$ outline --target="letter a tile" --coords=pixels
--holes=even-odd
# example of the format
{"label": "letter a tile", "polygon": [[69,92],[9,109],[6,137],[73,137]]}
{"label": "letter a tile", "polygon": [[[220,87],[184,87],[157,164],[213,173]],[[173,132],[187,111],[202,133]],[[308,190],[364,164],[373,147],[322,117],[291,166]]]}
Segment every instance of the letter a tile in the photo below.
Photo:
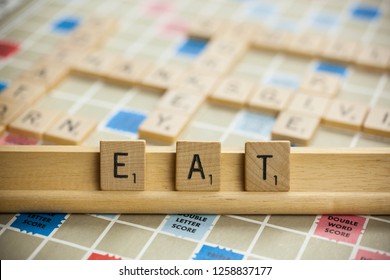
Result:
{"label": "letter a tile", "polygon": [[146,163],[145,150],[145,140],[137,140],[133,141],[100,141],[100,158],[101,190],[119,190],[140,191],[144,190],[145,182],[145,167]]}
{"label": "letter a tile", "polygon": [[220,142],[202,142],[178,141],[176,147],[176,190],[181,191],[219,191],[220,187],[220,168],[221,146]]}
{"label": "letter a tile", "polygon": [[290,165],[290,141],[274,141],[272,142],[247,142],[245,145],[245,190],[248,191],[289,191]]}

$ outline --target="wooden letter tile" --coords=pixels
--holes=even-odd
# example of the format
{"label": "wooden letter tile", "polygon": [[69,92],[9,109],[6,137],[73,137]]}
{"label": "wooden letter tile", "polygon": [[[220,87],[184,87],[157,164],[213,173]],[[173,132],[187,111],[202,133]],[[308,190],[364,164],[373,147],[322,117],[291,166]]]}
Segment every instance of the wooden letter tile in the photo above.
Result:
{"label": "wooden letter tile", "polygon": [[45,86],[47,90],[49,90],[54,87],[67,75],[69,71],[69,67],[65,65],[61,65],[55,64],[51,62],[45,62],[40,64],[26,72],[22,75],[22,79],[32,80],[33,82],[41,84]]}
{"label": "wooden letter tile", "polygon": [[245,191],[289,191],[290,166],[290,142],[286,141],[275,141],[273,142],[247,142],[245,145]]}
{"label": "wooden letter tile", "polygon": [[255,91],[255,92],[250,98],[248,102],[249,107],[258,110],[275,115],[285,108],[289,101],[293,93],[291,89],[281,87],[271,86],[262,86]]}
{"label": "wooden letter tile", "polygon": [[223,55],[215,53],[202,53],[196,60],[193,65],[193,69],[192,70],[196,73],[206,74],[212,76],[220,76],[228,72],[231,68],[234,62],[232,59],[230,59]]}
{"label": "wooden letter tile", "polygon": [[131,85],[140,84],[144,76],[149,70],[151,66],[148,62],[138,59],[132,59],[119,56],[113,59],[111,66],[110,66],[105,73],[105,76],[114,81],[122,83]]}
{"label": "wooden letter tile", "polygon": [[60,144],[64,144],[77,145],[82,143],[86,138],[96,127],[97,123],[94,121],[76,116],[65,115],[58,120],[45,132],[44,136],[44,140]]}
{"label": "wooden letter tile", "polygon": [[189,35],[196,38],[203,38],[208,39],[212,37],[217,34],[221,29],[223,25],[223,21],[219,19],[213,18],[197,18],[191,22],[188,29]]}
{"label": "wooden letter tile", "polygon": [[186,73],[182,76],[181,76],[177,86],[175,88],[182,90],[187,90],[194,94],[198,94],[206,96],[210,95],[217,81],[218,80],[216,76],[204,75],[200,73]]}
{"label": "wooden letter tile", "polygon": [[4,97],[0,97],[0,125],[2,125],[6,126],[11,122],[20,114],[21,114],[23,110],[26,106],[26,104],[22,102],[16,102],[11,100]]}
{"label": "wooden letter tile", "polygon": [[292,37],[291,42],[288,43],[288,48],[287,46],[288,51],[292,52],[296,54],[313,57],[321,53],[322,52],[323,42],[323,36],[316,34],[299,34],[301,35],[294,36]]}
{"label": "wooden letter tile", "polygon": [[343,62],[352,62],[355,57],[356,57],[358,50],[358,46],[356,43],[348,41],[344,41],[339,39],[334,39],[325,43],[325,44],[324,48],[322,52],[322,56],[327,59],[334,61]]}
{"label": "wooden letter tile", "polygon": [[161,66],[157,66],[152,69],[144,78],[142,82],[142,85],[148,88],[153,89],[159,91],[163,91],[169,88],[175,86],[183,72],[182,68],[172,65],[163,65]]}
{"label": "wooden letter tile", "polygon": [[275,50],[281,50],[287,48],[289,42],[290,42],[292,35],[288,33],[283,31],[273,30],[268,30],[260,28],[259,28],[255,35],[253,39],[254,46],[258,48],[264,49]]}
{"label": "wooden letter tile", "polygon": [[100,166],[101,190],[121,190],[140,191],[145,189],[145,169],[146,165],[145,146],[145,141],[141,140],[134,141],[100,141]]}
{"label": "wooden letter tile", "polygon": [[335,75],[323,73],[309,73],[305,75],[305,76],[300,88],[301,91],[305,93],[312,94],[328,98],[334,98],[338,93],[340,88],[341,82],[339,77]]}
{"label": "wooden letter tile", "polygon": [[291,112],[281,112],[278,116],[274,125],[272,129],[272,140],[290,140],[292,143],[304,146],[309,144],[315,133],[320,123],[320,119],[318,118],[306,116]]}
{"label": "wooden letter tile", "polygon": [[25,79],[26,80],[17,80],[16,82],[12,83],[10,87],[5,90],[2,94],[2,96],[10,100],[17,102],[22,102],[26,104],[32,104],[38,99],[45,94],[46,90],[45,86],[41,84],[34,83],[34,81]]}
{"label": "wooden letter tile", "polygon": [[329,103],[329,99],[323,97],[304,94],[302,93],[296,93],[293,97],[287,109],[288,111],[295,112],[306,115],[321,118],[324,114],[327,108]]}
{"label": "wooden letter tile", "polygon": [[29,137],[41,139],[45,131],[59,118],[60,114],[59,112],[34,107],[29,109],[22,114],[13,121],[9,126],[9,131],[14,133],[23,135]]}
{"label": "wooden letter tile", "polygon": [[170,112],[166,110],[159,109],[155,109],[140,126],[138,133],[140,138],[151,140],[158,142],[170,143],[174,143],[179,135],[190,120],[190,116],[187,114],[182,114]]}
{"label": "wooden letter tile", "polygon": [[109,69],[113,60],[113,56],[109,53],[98,51],[93,52],[89,52],[82,56],[79,61],[73,64],[73,70],[79,73],[90,76],[98,76],[102,77],[105,72]]}
{"label": "wooden letter tile", "polygon": [[368,68],[381,69],[386,69],[390,64],[390,49],[389,47],[374,45],[369,45],[365,46],[362,46],[358,55],[356,61],[357,64]]}
{"label": "wooden letter tile", "polygon": [[176,190],[181,191],[219,191],[220,187],[220,168],[221,146],[220,142],[202,142],[178,141],[176,147]]}
{"label": "wooden letter tile", "polygon": [[205,99],[205,96],[201,95],[192,94],[188,91],[176,89],[172,89],[167,91],[160,100],[157,106],[160,109],[166,110],[168,112],[175,112],[185,114],[191,116],[199,107]]}
{"label": "wooden letter tile", "polygon": [[217,87],[216,91],[211,95],[211,100],[218,103],[229,106],[236,107],[243,107],[246,103],[249,97],[254,89],[255,85],[252,81],[249,81],[243,78],[235,77],[229,77],[222,80],[221,84]]}
{"label": "wooden letter tile", "polygon": [[349,101],[341,100],[333,100],[330,105],[325,115],[324,119],[324,123],[327,124],[343,128],[347,128],[356,130],[360,130],[363,124],[368,109],[366,105]]}
{"label": "wooden letter tile", "polygon": [[378,106],[371,109],[364,124],[364,131],[366,132],[375,134],[387,137],[390,137],[390,108],[388,107],[382,107]]}

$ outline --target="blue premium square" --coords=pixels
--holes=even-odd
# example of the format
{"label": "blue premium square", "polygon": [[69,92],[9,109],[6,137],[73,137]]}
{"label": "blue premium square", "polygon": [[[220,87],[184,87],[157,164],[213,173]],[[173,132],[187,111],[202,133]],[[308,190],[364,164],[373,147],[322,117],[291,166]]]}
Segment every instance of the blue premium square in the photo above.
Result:
{"label": "blue premium square", "polygon": [[49,236],[53,230],[61,226],[65,218],[66,214],[61,214],[39,213],[22,213],[16,217],[16,220],[11,224],[11,228],[12,227],[18,228],[21,232],[25,231],[27,233],[35,234],[39,234],[45,236]]}
{"label": "blue premium square", "polygon": [[193,259],[196,260],[242,260],[244,256],[241,254],[234,252],[233,251],[218,247],[218,246],[214,247],[207,245],[203,245],[199,252],[196,255]]}
{"label": "blue premium square", "polygon": [[68,17],[57,20],[53,25],[53,29],[55,32],[62,33],[68,33],[72,31],[76,28],[77,28],[80,23],[80,18],[76,17]]}
{"label": "blue premium square", "polygon": [[325,62],[319,62],[317,65],[315,70],[318,72],[325,72],[338,75],[343,78],[344,77],[346,76],[347,72],[347,67],[344,65],[331,63]]}
{"label": "blue premium square", "polygon": [[369,21],[377,19],[380,15],[380,11],[378,7],[374,6],[360,4],[352,8],[351,13],[353,18],[360,19]]}
{"label": "blue premium square", "polygon": [[128,132],[136,134],[138,131],[139,127],[146,117],[147,116],[143,114],[138,112],[124,111],[119,111],[109,120],[106,126],[107,127],[111,129],[117,130],[125,132]]}
{"label": "blue premium square", "polygon": [[8,83],[5,81],[0,81],[0,93],[5,90],[8,86]]}
{"label": "blue premium square", "polygon": [[179,47],[178,52],[180,54],[192,56],[198,56],[203,50],[206,46],[208,42],[207,40],[197,39],[193,38],[189,38]]}

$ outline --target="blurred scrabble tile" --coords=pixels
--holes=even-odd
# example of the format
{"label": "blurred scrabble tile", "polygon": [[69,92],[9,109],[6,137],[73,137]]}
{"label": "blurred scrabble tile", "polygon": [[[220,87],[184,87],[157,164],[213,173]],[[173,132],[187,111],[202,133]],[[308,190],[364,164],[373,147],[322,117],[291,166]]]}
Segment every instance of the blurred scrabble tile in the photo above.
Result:
{"label": "blurred scrabble tile", "polygon": [[113,33],[116,29],[118,25],[118,21],[114,18],[110,17],[93,15],[85,19],[85,20],[80,28],[80,30],[98,30],[99,36],[107,36]]}
{"label": "blurred scrabble tile", "polygon": [[305,93],[310,94],[316,95],[328,98],[334,98],[338,93],[341,85],[341,81],[339,77],[335,75],[319,72],[310,72],[312,73],[307,73],[304,77],[302,84],[300,86],[300,90]]}
{"label": "blurred scrabble tile", "polygon": [[52,124],[60,117],[60,113],[57,111],[50,110],[34,107],[30,108],[19,116],[12,122],[9,125],[9,131],[13,133],[33,138],[41,139],[43,135]]}
{"label": "blurred scrabble tile", "polygon": [[111,65],[106,70],[104,74],[107,78],[116,82],[133,85],[135,84],[139,84],[144,76],[149,70],[151,66],[149,62],[139,59],[127,58],[120,56],[116,56],[112,61]]}
{"label": "blurred scrabble tile", "polygon": [[215,53],[211,53],[207,52],[200,55],[196,60],[193,65],[192,72],[210,75],[218,77],[229,72],[232,67],[235,61],[223,55]]}
{"label": "blurred scrabble tile", "polygon": [[30,80],[35,83],[39,83],[45,86],[47,90],[49,90],[57,85],[69,72],[70,68],[64,65],[51,63],[47,62],[43,62],[35,66],[23,74],[22,74],[21,78]]}
{"label": "blurred scrabble tile", "polygon": [[224,78],[214,92],[210,97],[212,101],[221,104],[234,107],[243,107],[246,103],[248,99],[255,87],[254,82],[243,78],[231,76],[230,77]]}
{"label": "blurred scrabble tile", "polygon": [[224,24],[224,21],[220,19],[208,17],[198,17],[191,21],[188,28],[188,32],[189,36],[193,37],[204,38],[208,39],[213,37],[218,34],[221,30]]}
{"label": "blurred scrabble tile", "polygon": [[85,51],[81,50],[82,49],[77,49],[70,47],[62,46],[58,46],[45,57],[45,61],[47,61],[47,63],[60,64],[60,63],[69,66],[76,62],[78,62],[81,57],[85,55]]}
{"label": "blurred scrabble tile", "polygon": [[155,90],[159,91],[163,91],[167,89],[175,86],[178,82],[183,72],[182,68],[172,65],[161,65],[154,67],[147,73],[142,81],[142,86]]}
{"label": "blurred scrabble tile", "polygon": [[111,65],[114,58],[113,55],[107,52],[97,51],[93,51],[85,54],[76,62],[72,66],[72,70],[76,72],[84,75],[93,76],[103,77],[105,73],[109,70]]}
{"label": "blurred scrabble tile", "polygon": [[4,135],[3,134],[6,130],[6,129],[4,125],[0,125],[0,136]]}
{"label": "blurred scrabble tile", "polygon": [[8,99],[2,96],[0,96],[0,125],[6,126],[11,122],[19,115],[22,113],[26,106],[26,104],[22,102],[19,102]]}
{"label": "blurred scrabble tile", "polygon": [[373,45],[366,45],[361,47],[357,57],[356,59],[356,63],[361,66],[369,68],[378,69],[388,69],[390,65],[390,48],[385,46]]}
{"label": "blurred scrabble tile", "polygon": [[237,39],[233,40],[235,39],[218,38],[210,41],[205,51],[206,53],[211,54],[216,54],[221,56],[225,56],[226,59],[232,60],[236,60],[239,58],[246,52],[247,48],[247,43],[243,41],[237,41]]}
{"label": "blurred scrabble tile", "polygon": [[288,191],[290,188],[290,141],[273,141],[271,142],[245,142],[245,191]]}
{"label": "blurred scrabble tile", "polygon": [[325,58],[333,61],[344,62],[348,62],[346,63],[352,62],[355,58],[358,52],[359,48],[357,43],[340,39],[333,39],[331,40],[327,40],[324,44],[322,55]]}
{"label": "blurred scrabble tile", "polygon": [[368,109],[367,105],[350,101],[344,100],[332,100],[326,113],[324,117],[324,123],[326,124],[343,128],[347,128],[356,130],[360,130],[362,128],[364,120],[366,116]]}
{"label": "blurred scrabble tile", "polygon": [[212,91],[218,80],[217,76],[207,75],[206,75],[199,73],[194,73],[190,72],[188,73],[184,73],[180,78],[177,85],[174,87],[177,89],[183,90],[187,90],[194,93],[194,94],[198,94],[206,96],[210,95]]}
{"label": "blurred scrabble tile", "polygon": [[237,39],[244,40],[249,40],[252,36],[255,31],[256,31],[257,27],[256,25],[251,23],[245,22],[228,22],[224,24],[223,24],[219,32],[215,35],[216,37],[217,38],[232,39],[237,41]]}
{"label": "blurred scrabble tile", "polygon": [[275,115],[281,111],[284,110],[293,94],[292,90],[287,88],[267,85],[263,85],[256,89],[254,93],[248,101],[248,107],[271,114]]}
{"label": "blurred scrabble tile", "polygon": [[61,45],[63,47],[71,48],[77,50],[85,51],[97,48],[101,43],[102,42],[102,38],[96,30],[92,29],[93,28],[87,29],[83,28],[83,29],[80,28],[73,32],[65,39],[63,41]]}
{"label": "blurred scrabble tile", "polygon": [[44,134],[43,139],[47,141],[59,144],[72,145],[77,145],[82,143],[86,138],[95,128],[97,124],[95,121],[89,119],[78,117],[79,116],[64,115],[57,120]]}
{"label": "blurred scrabble tile", "polygon": [[145,187],[145,173],[146,165],[145,142],[144,140],[135,140],[131,141],[100,141],[100,186],[101,190],[111,191],[115,190],[142,191]]}
{"label": "blurred scrabble tile", "polygon": [[389,107],[385,107],[377,106],[378,107],[371,108],[371,109],[365,121],[363,126],[363,130],[366,132],[383,136],[388,137],[390,137],[390,109]]}
{"label": "blurred scrabble tile", "polygon": [[291,37],[291,39],[288,44],[286,49],[290,52],[301,55],[306,56],[313,57],[319,55],[322,51],[322,50],[324,43],[324,39],[322,35],[316,34],[302,33],[304,34],[299,34]]}
{"label": "blurred scrabble tile", "polygon": [[364,124],[363,130],[366,132],[375,134],[387,137],[390,137],[390,108],[388,107],[377,106],[372,108],[369,112]]}
{"label": "blurred scrabble tile", "polygon": [[272,50],[276,51],[284,49],[286,49],[288,45],[291,40],[292,36],[290,33],[284,31],[276,30],[272,30],[259,28],[257,30],[252,38],[253,43],[254,47],[264,49]]}
{"label": "blurred scrabble tile", "polygon": [[19,79],[14,82],[3,92],[1,96],[16,102],[22,102],[26,104],[32,104],[46,93],[46,88],[42,84],[36,83],[32,80],[24,79]]}
{"label": "blurred scrabble tile", "polygon": [[168,112],[172,112],[184,114],[191,116],[194,114],[206,98],[204,95],[196,94],[192,93],[191,91],[178,89],[171,89],[166,92],[160,100],[157,106],[160,110],[165,110]]}
{"label": "blurred scrabble tile", "polygon": [[164,110],[159,109],[155,109],[146,119],[140,126],[138,132],[139,138],[150,140],[153,140],[157,142],[170,143],[174,143],[179,135],[185,127],[190,120],[190,116],[187,114],[183,114],[175,113]]}
{"label": "blurred scrabble tile", "polygon": [[181,191],[219,191],[220,187],[220,175],[221,142],[203,142],[181,141],[176,142],[176,190]]}
{"label": "blurred scrabble tile", "polygon": [[329,99],[323,97],[305,94],[297,92],[292,98],[287,109],[289,111],[298,113],[314,117],[322,118],[329,104]]}
{"label": "blurred scrabble tile", "polygon": [[299,114],[292,112],[281,112],[278,116],[274,125],[272,129],[272,140],[290,140],[294,144],[305,146],[309,144],[313,137],[320,123],[320,119],[316,117],[312,117]]}

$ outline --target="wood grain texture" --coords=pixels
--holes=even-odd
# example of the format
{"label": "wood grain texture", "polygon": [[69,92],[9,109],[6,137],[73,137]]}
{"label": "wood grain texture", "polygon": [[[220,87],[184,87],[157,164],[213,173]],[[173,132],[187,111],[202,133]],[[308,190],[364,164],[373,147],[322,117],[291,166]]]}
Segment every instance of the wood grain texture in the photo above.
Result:
{"label": "wood grain texture", "polygon": [[100,173],[99,148],[95,147],[61,146],[0,146],[0,212],[38,211],[61,212],[172,213],[216,213],[257,214],[261,213],[306,214],[332,213],[337,214],[390,214],[390,148],[291,148],[290,165],[290,191],[285,193],[256,193],[244,191],[244,148],[223,148],[221,152],[221,186],[219,192],[174,192],[175,178],[175,150],[171,147],[146,147],[146,182],[145,191],[127,192],[123,191],[105,192],[99,190]]}

